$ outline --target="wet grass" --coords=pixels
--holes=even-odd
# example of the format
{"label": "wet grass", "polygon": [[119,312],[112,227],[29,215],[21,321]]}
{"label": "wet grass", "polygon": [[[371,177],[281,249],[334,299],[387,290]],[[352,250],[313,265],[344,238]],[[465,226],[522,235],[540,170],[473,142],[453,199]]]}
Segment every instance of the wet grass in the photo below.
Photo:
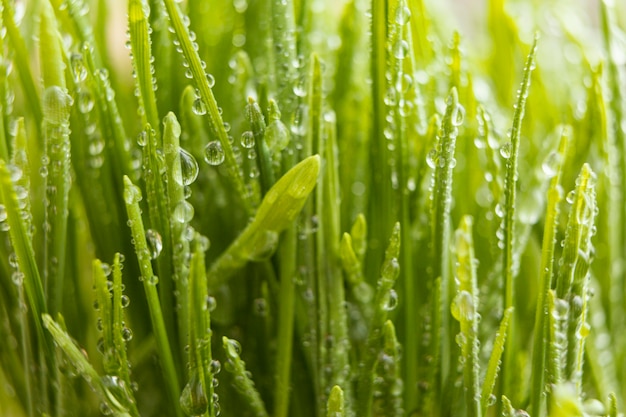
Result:
{"label": "wet grass", "polygon": [[[107,25],[117,4],[101,0],[0,1],[0,416],[50,415],[328,417],[468,416],[618,416],[626,398],[625,275],[626,251],[626,99],[626,8],[620,3],[489,1],[477,22],[450,12],[459,4],[406,0],[248,0],[220,1],[128,0],[126,49],[107,40]],[[449,29],[473,26],[466,35]],[[119,65],[119,53],[132,57]]]}

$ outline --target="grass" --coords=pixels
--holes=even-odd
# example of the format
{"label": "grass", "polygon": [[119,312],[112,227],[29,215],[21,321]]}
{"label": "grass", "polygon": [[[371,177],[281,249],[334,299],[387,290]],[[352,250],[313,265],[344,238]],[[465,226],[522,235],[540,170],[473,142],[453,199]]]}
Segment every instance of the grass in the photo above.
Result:
{"label": "grass", "polygon": [[127,0],[127,52],[106,35],[116,4],[102,0],[0,1],[0,351],[0,416],[45,415],[327,417],[467,416],[621,416],[626,398],[626,361],[624,264],[626,260],[626,73],[626,10],[621,2],[544,2],[491,0],[469,12],[453,13],[462,3],[407,0],[245,0],[221,1]]}

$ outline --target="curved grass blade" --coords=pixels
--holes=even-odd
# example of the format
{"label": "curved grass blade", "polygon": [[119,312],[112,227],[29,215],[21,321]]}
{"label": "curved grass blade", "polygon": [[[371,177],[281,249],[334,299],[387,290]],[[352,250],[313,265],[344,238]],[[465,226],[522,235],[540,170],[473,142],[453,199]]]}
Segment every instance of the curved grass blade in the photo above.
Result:
{"label": "curved grass blade", "polygon": [[212,265],[208,272],[209,287],[214,289],[225,283],[231,275],[250,261],[267,259],[275,251],[278,240],[278,233],[286,229],[301,211],[316,183],[320,167],[320,158],[318,154],[307,158],[295,166],[279,179],[266,195],[261,203],[253,220],[239,236]]}
{"label": "curved grass blade", "polygon": [[235,388],[245,399],[247,404],[251,409],[255,417],[269,417],[262,399],[251,378],[249,372],[246,371],[245,363],[240,359],[241,347],[237,341],[223,336],[222,342],[227,358],[225,365],[225,369],[233,374],[234,380],[233,384]]}
{"label": "curved grass blade", "polygon": [[[103,408],[109,413],[113,413],[117,416],[124,417],[137,417],[140,415],[133,408],[133,399],[128,397],[128,390],[121,381],[100,376],[63,328],[47,314],[43,314],[42,319],[45,327],[51,335],[57,345],[65,354],[72,365],[76,370],[96,392],[104,404]],[[63,318],[59,316],[60,322]]]}

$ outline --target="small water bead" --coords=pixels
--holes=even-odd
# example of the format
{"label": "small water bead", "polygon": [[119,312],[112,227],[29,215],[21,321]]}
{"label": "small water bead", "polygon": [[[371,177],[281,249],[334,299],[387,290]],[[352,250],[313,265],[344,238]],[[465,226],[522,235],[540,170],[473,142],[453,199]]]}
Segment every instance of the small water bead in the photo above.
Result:
{"label": "small water bead", "polygon": [[216,140],[209,142],[205,148],[204,153],[205,151],[204,157],[205,161],[210,165],[215,166],[222,164],[225,158],[225,155],[220,142]]}
{"label": "small water bead", "polygon": [[212,296],[207,296],[205,300],[205,306],[202,307],[206,309],[206,310],[210,312],[214,311],[217,305],[215,298]]}
{"label": "small water bead", "polygon": [[186,415],[193,416],[197,416],[205,414],[208,408],[208,399],[204,388],[196,370],[193,370],[191,374],[189,382],[185,386],[182,392],[179,400],[181,408]]}
{"label": "small water bead", "polygon": [[150,252],[151,259],[156,259],[161,253],[163,247],[162,238],[160,234],[156,230],[148,229],[145,234],[149,252]]}
{"label": "small water bead", "polygon": [[389,295],[386,303],[384,307],[385,311],[391,311],[395,309],[398,305],[398,296],[397,292],[393,289],[389,290]]}
{"label": "small water bead", "polygon": [[181,223],[187,223],[191,221],[193,217],[195,212],[193,206],[188,202],[182,199],[176,206],[173,212],[173,218],[176,222]]}
{"label": "small water bead", "polygon": [[503,218],[506,213],[506,212],[503,205],[501,203],[497,203],[495,207],[495,213],[497,217],[502,218]]}
{"label": "small water bead", "polygon": [[509,159],[511,157],[512,147],[512,146],[511,142],[506,142],[501,146],[499,151],[501,156],[505,159]]}
{"label": "small water bead", "polygon": [[576,195],[576,191],[574,190],[572,190],[567,194],[566,199],[567,203],[572,204],[574,203]]}
{"label": "small water bead", "polygon": [[215,84],[215,79],[213,75],[211,74],[206,74],[206,77],[208,85],[211,88],[213,88]]}
{"label": "small water bead", "polygon": [[465,108],[460,104],[458,104],[453,117],[452,120],[452,124],[457,127],[462,125],[464,120],[465,114]]}
{"label": "small water bead", "polygon": [[431,169],[435,169],[437,165],[438,155],[437,149],[433,149],[427,154],[426,161],[428,165]]}
{"label": "small water bead", "polygon": [[246,131],[241,135],[241,139],[240,142],[241,146],[247,149],[253,148],[255,144],[255,140],[254,135],[252,131]]}
{"label": "small water bead", "polygon": [[105,276],[109,276],[110,275],[112,270],[111,266],[107,263],[102,262],[101,264],[101,268]]}
{"label": "small water bead", "polygon": [[145,131],[141,131],[137,136],[136,141],[139,147],[144,147],[147,145],[148,139],[148,133]]}
{"label": "small water bead", "polygon": [[210,362],[209,366],[209,370],[212,375],[216,375],[220,373],[221,369],[221,364],[219,360],[214,359]]}
{"label": "small water bead", "polygon": [[155,285],[157,285],[159,281],[159,280],[158,276],[154,275],[151,275],[153,276],[150,276],[148,280],[147,279],[148,284]]}
{"label": "small water bead", "polygon": [[258,298],[254,300],[253,305],[253,310],[255,314],[259,316],[264,317],[267,315],[267,301],[263,298]]}
{"label": "small water bead", "polygon": [[77,98],[78,108],[81,113],[85,114],[90,112],[94,107],[95,101],[92,95],[89,91],[80,91]]}
{"label": "small water bead", "polygon": [[272,152],[279,152],[286,148],[290,141],[290,131],[282,121],[278,119],[274,119],[268,126],[265,133],[265,140],[268,146]]}
{"label": "small water bead", "polygon": [[175,170],[173,175],[174,179],[179,185],[184,186],[188,186],[194,182],[198,178],[199,169],[197,161],[195,159],[189,152],[182,148],[180,148],[179,151],[180,167],[180,171]]}
{"label": "small water bead", "polygon": [[403,25],[407,24],[409,21],[411,17],[411,12],[409,8],[405,5],[403,4],[396,8],[395,19],[396,24]]}
{"label": "small water bead", "polygon": [[82,54],[78,53],[73,53],[70,57],[70,64],[74,78],[75,82],[79,83],[85,81],[88,75],[87,70],[84,64]]}
{"label": "small water bead", "polygon": [[566,300],[558,298],[559,299],[555,299],[554,309],[552,313],[554,318],[557,320],[566,320],[569,313],[569,304]]}
{"label": "small water bead", "polygon": [[126,308],[129,306],[130,302],[130,298],[126,295],[122,295],[121,298],[121,306],[122,308]]}
{"label": "small water bead", "polygon": [[6,221],[8,216],[5,206],[2,204],[0,204],[0,222],[2,222]]}
{"label": "small water bead", "polygon": [[127,327],[124,327],[122,330],[122,336],[123,340],[127,342],[131,341],[133,337],[133,333],[131,329]]}
{"label": "small water bead", "polygon": [[400,39],[395,42],[392,49],[393,54],[395,58],[399,59],[403,59],[407,57],[409,53],[409,44],[404,40]]}
{"label": "small water bead", "polygon": [[192,108],[193,113],[201,116],[206,114],[208,109],[202,98],[198,97],[193,101]]}
{"label": "small water bead", "polygon": [[562,158],[560,153],[553,151],[548,154],[548,155],[544,160],[542,164],[542,170],[546,177],[549,178],[555,177],[558,172],[558,169],[561,163]]}
{"label": "small water bead", "polygon": [[451,308],[451,312],[454,318],[459,322],[464,321],[470,321],[474,319],[475,313],[475,308],[474,301],[472,296],[469,292],[465,291],[460,291],[455,297],[452,303]]}

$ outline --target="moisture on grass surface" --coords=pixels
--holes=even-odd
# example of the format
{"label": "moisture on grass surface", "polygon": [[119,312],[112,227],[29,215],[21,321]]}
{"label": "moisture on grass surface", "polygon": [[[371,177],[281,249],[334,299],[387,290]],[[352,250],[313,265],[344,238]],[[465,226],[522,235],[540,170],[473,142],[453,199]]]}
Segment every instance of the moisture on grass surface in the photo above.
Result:
{"label": "moisture on grass surface", "polygon": [[0,0],[0,416],[404,417],[539,417],[620,416],[626,407],[626,3],[618,1],[447,0]]}

